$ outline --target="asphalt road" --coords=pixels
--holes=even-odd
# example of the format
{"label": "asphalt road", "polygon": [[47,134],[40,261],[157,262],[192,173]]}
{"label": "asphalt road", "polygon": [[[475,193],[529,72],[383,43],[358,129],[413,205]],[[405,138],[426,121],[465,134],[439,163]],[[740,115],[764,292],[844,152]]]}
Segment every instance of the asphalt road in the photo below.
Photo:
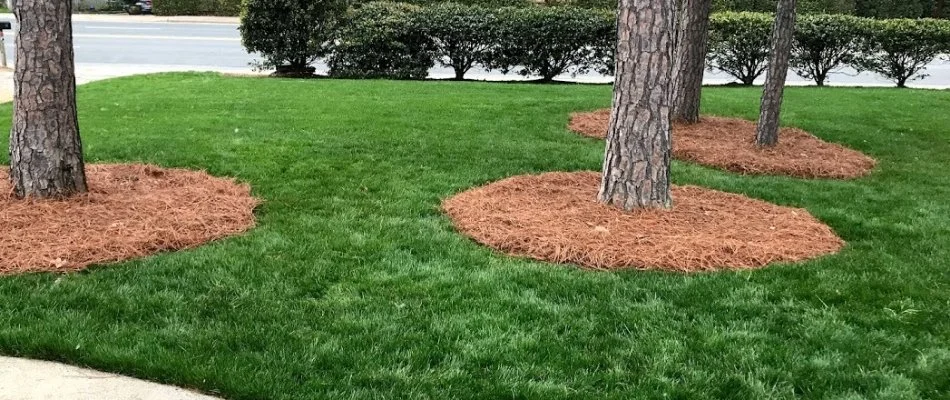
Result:
{"label": "asphalt road", "polygon": [[[237,24],[225,23],[154,22],[148,18],[124,17],[95,17],[90,20],[73,20],[77,71],[91,76],[81,81],[146,72],[196,70],[232,72],[250,72],[255,56],[247,53],[241,44]],[[914,83],[915,86],[949,88],[950,84],[950,60],[938,60],[928,68],[929,77]],[[831,77],[831,84],[882,86],[892,85],[889,81],[869,73],[858,74],[853,71],[844,71]],[[516,75],[503,75],[497,72],[471,71],[469,76],[474,79],[498,80],[503,79],[522,79]],[[593,82],[607,82],[610,78],[597,75],[585,75],[575,77],[567,76],[561,77],[566,80]],[[707,73],[706,79],[708,83],[719,84],[734,81],[722,73]],[[14,43],[12,33],[7,31],[6,47],[11,66],[14,58]],[[451,70],[438,67],[430,71],[433,78],[445,78],[453,76]],[[792,74],[789,78],[790,84],[805,84],[809,82]],[[12,15],[0,15],[0,20],[13,20]],[[326,71],[325,65],[317,63],[318,71]]]}

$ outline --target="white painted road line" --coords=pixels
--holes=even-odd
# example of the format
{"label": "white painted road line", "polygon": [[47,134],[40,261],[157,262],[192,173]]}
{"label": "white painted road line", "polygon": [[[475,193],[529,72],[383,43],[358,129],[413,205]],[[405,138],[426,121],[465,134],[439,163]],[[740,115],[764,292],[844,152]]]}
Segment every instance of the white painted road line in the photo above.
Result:
{"label": "white painted road line", "polygon": [[130,35],[108,34],[73,34],[73,38],[116,39],[126,39],[149,40],[178,40],[203,41],[241,42],[241,38],[223,37],[204,37],[182,36],[168,36],[146,35]]}

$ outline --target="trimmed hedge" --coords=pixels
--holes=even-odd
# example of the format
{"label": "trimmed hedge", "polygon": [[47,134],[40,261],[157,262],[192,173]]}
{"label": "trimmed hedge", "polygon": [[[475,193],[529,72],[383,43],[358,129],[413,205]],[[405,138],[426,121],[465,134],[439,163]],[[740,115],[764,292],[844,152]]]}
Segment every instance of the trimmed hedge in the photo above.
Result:
{"label": "trimmed hedge", "polygon": [[464,75],[476,64],[490,65],[499,35],[500,25],[497,14],[490,9],[451,3],[445,3],[425,8],[418,14],[417,19],[424,33],[434,41],[436,59],[442,66],[452,68],[455,73],[455,79],[459,80],[464,79]]}
{"label": "trimmed hedge", "polygon": [[352,12],[348,22],[338,32],[327,61],[331,76],[353,78],[424,79],[435,62],[452,68],[456,79],[463,79],[466,72],[475,65],[507,72],[513,71],[524,76],[539,76],[544,82],[564,73],[583,73],[591,70],[606,71],[612,69],[615,28],[613,12],[567,7],[538,7],[522,8],[508,7],[495,10],[458,4],[443,4],[424,8],[408,4],[379,2],[366,4]]}
{"label": "trimmed hedge", "polygon": [[582,73],[601,67],[604,55],[598,49],[606,44],[603,39],[616,37],[612,13],[571,7],[537,7],[533,8],[506,8],[498,11],[500,26],[498,33],[498,46],[488,66],[505,72],[514,71],[523,76],[540,76],[542,81],[550,81],[559,75],[567,73],[575,74]]}
{"label": "trimmed hedge", "polygon": [[790,62],[790,67],[799,75],[805,78],[814,80],[818,86],[824,86],[828,78],[829,74],[853,63],[860,49],[861,39],[867,30],[868,26],[868,20],[856,17],[844,15],[805,15],[798,19]]}
{"label": "trimmed hedge", "polygon": [[[354,78],[424,79],[436,63],[454,70],[456,79],[463,79],[466,72],[475,66],[532,76],[549,81],[560,75],[595,71],[612,74],[616,41],[616,17],[612,11],[564,7],[543,7],[490,9],[458,4],[442,4],[424,7],[402,3],[379,2],[365,4],[349,11],[340,28],[326,35],[311,36],[310,45],[324,44],[331,76]],[[790,67],[801,76],[812,79],[819,85],[825,85],[831,73],[845,67],[874,72],[894,81],[902,87],[912,80],[921,78],[925,66],[940,54],[950,53],[950,21],[929,19],[915,20],[875,20],[843,15],[802,15],[797,25]],[[773,15],[764,13],[716,13],[711,18],[707,69],[723,71],[749,86],[766,70],[770,53]],[[266,43],[278,42],[293,30],[277,27],[262,39]],[[245,0],[252,2],[306,2],[310,0]],[[275,13],[276,20],[293,13]]]}
{"label": "trimmed hedge", "polygon": [[228,16],[238,16],[242,9],[241,0],[153,0],[153,13],[157,15],[205,15]]}
{"label": "trimmed hedge", "polygon": [[709,43],[707,57],[707,68],[711,70],[719,70],[733,76],[745,85],[752,85],[754,80],[764,73],[767,67],[771,46],[771,33],[774,18],[771,14],[743,12],[726,12],[712,15],[710,23]]}
{"label": "trimmed hedge", "polygon": [[378,2],[367,4],[356,10],[351,12],[346,24],[340,29],[327,61],[330,76],[348,78],[426,79],[428,71],[434,66],[437,48],[433,39],[427,36],[419,21],[418,16],[423,8],[411,4]]}
{"label": "trimmed hedge", "polygon": [[868,29],[863,34],[861,52],[854,62],[855,66],[860,69],[874,72],[896,83],[898,87],[905,87],[908,82],[924,78],[926,66],[943,53],[950,52],[950,21],[931,19],[912,20],[908,19],[896,19],[892,20],[876,20],[868,21]]}
{"label": "trimmed hedge", "polygon": [[260,68],[276,68],[281,75],[294,76],[311,76],[313,68],[309,65],[327,53],[329,44],[334,38],[336,31],[346,9],[346,0],[244,0],[244,8],[239,29],[241,33],[244,46],[248,51],[260,54],[265,59],[259,63]]}

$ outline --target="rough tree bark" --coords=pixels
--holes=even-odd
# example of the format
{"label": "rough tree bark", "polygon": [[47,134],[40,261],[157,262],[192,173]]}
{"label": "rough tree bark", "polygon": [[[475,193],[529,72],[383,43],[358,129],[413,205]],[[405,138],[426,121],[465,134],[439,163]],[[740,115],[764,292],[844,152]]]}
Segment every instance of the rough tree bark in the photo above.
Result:
{"label": "rough tree bark", "polygon": [[678,35],[675,62],[674,66],[675,84],[673,93],[673,120],[678,122],[691,123],[699,122],[703,74],[705,70],[709,24],[712,0],[682,0],[681,15],[679,19]]}
{"label": "rough tree bark", "polygon": [[10,138],[10,174],[15,196],[45,198],[66,196],[87,190],[76,109],[74,63],[71,20],[72,0],[16,0],[14,4],[14,12],[19,23],[19,28],[16,46],[14,115]]}
{"label": "rough tree bark", "polygon": [[671,146],[671,98],[674,48],[676,0],[619,0],[617,58],[612,112],[610,120],[599,201],[628,211],[639,208],[668,208],[672,205],[669,174]]}
{"label": "rough tree bark", "polygon": [[761,101],[760,114],[756,135],[756,144],[761,147],[772,147],[778,143],[778,138],[780,114],[793,40],[796,15],[796,0],[779,0],[773,32],[771,57]]}

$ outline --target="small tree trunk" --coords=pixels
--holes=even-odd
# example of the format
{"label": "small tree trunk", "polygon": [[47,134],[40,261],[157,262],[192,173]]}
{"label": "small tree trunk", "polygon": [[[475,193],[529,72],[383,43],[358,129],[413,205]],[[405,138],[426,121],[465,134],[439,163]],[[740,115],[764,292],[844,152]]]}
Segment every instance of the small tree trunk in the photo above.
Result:
{"label": "small tree trunk", "polygon": [[72,0],[16,0],[14,11],[19,22],[19,29],[16,46],[14,115],[10,139],[11,178],[16,196],[45,198],[66,196],[87,191],[76,107],[75,81],[71,18]]}
{"label": "small tree trunk", "polygon": [[675,24],[675,0],[619,0],[618,39],[613,105],[609,126],[599,201],[628,211],[639,208],[668,208],[672,205],[669,174],[671,146],[671,101]]}
{"label": "small tree trunk", "polygon": [[779,0],[773,32],[771,58],[761,101],[760,115],[757,128],[756,141],[757,146],[770,147],[778,144],[779,121],[793,38],[796,15],[795,10],[796,0]]}
{"label": "small tree trunk", "polygon": [[673,102],[674,106],[673,115],[673,121],[689,123],[695,123],[699,121],[701,100],[702,84],[706,57],[710,15],[712,0],[684,0],[680,22],[674,70],[676,84],[674,88]]}

